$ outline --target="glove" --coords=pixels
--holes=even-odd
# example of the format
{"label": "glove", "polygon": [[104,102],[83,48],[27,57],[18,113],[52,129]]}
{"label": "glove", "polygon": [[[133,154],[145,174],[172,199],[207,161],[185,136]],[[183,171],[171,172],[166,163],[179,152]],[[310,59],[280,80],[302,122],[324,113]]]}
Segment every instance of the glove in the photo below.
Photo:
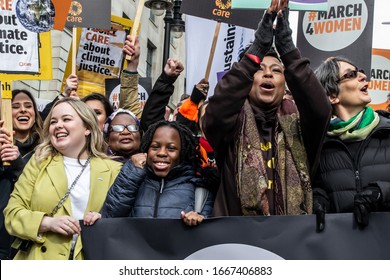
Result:
{"label": "glove", "polygon": [[382,200],[382,194],[380,188],[375,184],[371,184],[360,192],[355,195],[354,200],[354,211],[353,209],[355,219],[358,225],[363,228],[369,224],[369,213],[377,210],[379,205]]}
{"label": "glove", "polygon": [[329,208],[329,201],[325,193],[314,193],[313,200],[313,212],[315,213],[316,217],[316,231],[318,232],[322,232],[325,228],[325,215]]}
{"label": "glove", "polygon": [[258,57],[262,60],[265,55],[271,47],[273,43],[273,22],[277,15],[275,11],[270,12],[272,13],[265,12],[262,19],[259,24],[257,29],[255,33],[255,37],[254,41],[246,53],[252,54]]}
{"label": "glove", "polygon": [[292,39],[292,31],[289,25],[289,21],[288,18],[289,14],[289,10],[287,7],[283,9],[281,13],[279,13],[277,19],[277,23],[275,33],[275,45],[280,56],[284,56],[283,55],[288,53],[294,49],[295,49],[295,46]]}
{"label": "glove", "polygon": [[202,178],[203,176],[204,187],[209,190],[210,190],[215,196],[217,192],[221,181],[220,174],[217,168],[215,167],[207,166],[203,168],[202,168],[201,172]]}

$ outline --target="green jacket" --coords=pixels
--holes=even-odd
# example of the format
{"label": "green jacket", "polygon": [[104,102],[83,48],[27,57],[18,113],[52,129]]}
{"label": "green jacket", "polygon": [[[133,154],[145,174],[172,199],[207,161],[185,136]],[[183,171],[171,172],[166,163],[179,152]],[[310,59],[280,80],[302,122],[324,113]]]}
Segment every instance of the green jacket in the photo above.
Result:
{"label": "green jacket", "polygon": [[[69,258],[72,236],[66,236],[52,232],[47,232],[38,237],[38,230],[44,216],[50,213],[67,191],[68,185],[62,155],[59,155],[45,160],[38,166],[34,156],[30,159],[18,180],[12,193],[8,204],[4,211],[6,228],[10,234],[22,239],[35,241],[28,253],[19,252],[14,259],[28,260],[26,259],[39,260],[51,259],[56,260],[66,260]],[[121,164],[108,159],[92,158],[91,163],[91,173],[90,196],[86,212],[92,211],[99,212],[104,202],[108,190],[114,181],[121,168]],[[70,199],[68,198],[55,215],[56,216],[72,215]],[[74,252],[74,259],[83,259],[81,239],[79,235]]]}

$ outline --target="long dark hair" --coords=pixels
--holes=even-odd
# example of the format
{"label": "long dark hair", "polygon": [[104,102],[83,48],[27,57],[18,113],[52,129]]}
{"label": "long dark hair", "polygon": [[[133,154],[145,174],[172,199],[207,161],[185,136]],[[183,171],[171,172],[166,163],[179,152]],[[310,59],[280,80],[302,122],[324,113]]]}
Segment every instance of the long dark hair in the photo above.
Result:
{"label": "long dark hair", "polygon": [[14,101],[15,98],[18,94],[23,93],[27,95],[33,104],[35,115],[35,121],[33,125],[30,130],[30,135],[34,133],[35,132],[37,133],[40,139],[42,139],[43,133],[42,135],[43,127],[43,122],[38,109],[37,104],[34,97],[31,92],[27,91],[29,90],[20,89],[16,89],[12,91],[12,97],[11,102]]}

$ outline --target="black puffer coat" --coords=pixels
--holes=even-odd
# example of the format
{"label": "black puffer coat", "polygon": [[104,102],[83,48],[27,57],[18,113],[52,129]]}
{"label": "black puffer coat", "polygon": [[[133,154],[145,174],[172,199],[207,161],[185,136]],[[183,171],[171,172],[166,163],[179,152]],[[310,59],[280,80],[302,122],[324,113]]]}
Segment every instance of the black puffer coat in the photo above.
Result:
{"label": "black puffer coat", "polygon": [[[380,115],[380,122],[368,137],[360,143],[348,144],[336,138],[327,137],[324,144],[320,159],[320,163],[314,186],[314,196],[323,195],[330,201],[329,213],[335,213],[352,212],[355,194],[371,183],[377,183],[382,192],[382,205],[379,211],[390,211],[390,116],[388,112],[378,111]],[[351,144],[356,149],[354,159],[350,151]]]}

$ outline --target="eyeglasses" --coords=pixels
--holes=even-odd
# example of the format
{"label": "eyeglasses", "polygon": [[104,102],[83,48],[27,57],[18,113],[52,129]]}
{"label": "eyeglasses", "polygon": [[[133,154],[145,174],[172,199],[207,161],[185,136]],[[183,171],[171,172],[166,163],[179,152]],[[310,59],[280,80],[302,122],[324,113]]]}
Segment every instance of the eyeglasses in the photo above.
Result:
{"label": "eyeglasses", "polygon": [[353,79],[357,77],[359,72],[360,73],[365,74],[364,70],[360,69],[354,69],[356,70],[351,70],[346,73],[338,79],[337,83],[339,83],[344,80],[347,79]]}
{"label": "eyeglasses", "polygon": [[138,125],[133,124],[127,125],[123,125],[117,124],[119,125],[112,125],[110,129],[110,132],[114,132],[119,133],[123,132],[125,129],[126,127],[129,132],[138,132],[139,130],[139,129]]}

